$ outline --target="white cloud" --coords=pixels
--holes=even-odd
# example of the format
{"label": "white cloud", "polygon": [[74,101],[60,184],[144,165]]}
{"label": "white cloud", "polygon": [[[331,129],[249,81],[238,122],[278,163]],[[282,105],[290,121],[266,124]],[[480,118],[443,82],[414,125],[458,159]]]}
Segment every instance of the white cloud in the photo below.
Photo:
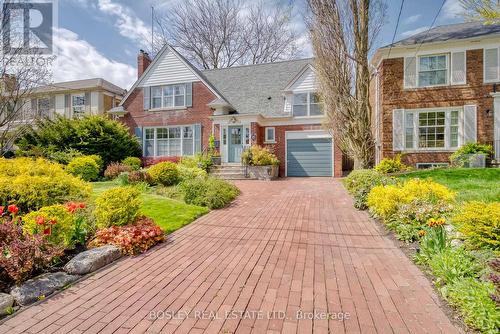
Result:
{"label": "white cloud", "polygon": [[463,14],[464,10],[461,5],[459,0],[447,0],[443,6],[439,18],[441,20],[451,20],[459,18],[462,14]]}
{"label": "white cloud", "polygon": [[53,69],[53,78],[54,82],[59,82],[100,77],[105,79],[123,88],[130,88],[136,79],[136,69],[130,65],[114,61],[107,58],[97,50],[94,46],[83,40],[74,32],[63,28],[59,28],[55,30],[54,43],[56,49],[57,59]]}
{"label": "white cloud", "polygon": [[405,24],[411,24],[417,22],[422,16],[421,14],[417,14],[415,15],[414,15],[407,17],[404,21]]}
{"label": "white cloud", "polygon": [[429,26],[424,26],[415,29],[406,31],[401,33],[401,37],[406,38],[416,34],[420,33],[429,29]]}
{"label": "white cloud", "polygon": [[150,39],[151,31],[144,22],[140,18],[136,16],[130,8],[121,4],[115,3],[110,0],[98,0],[98,9],[107,14],[116,18],[114,24],[121,35],[135,41],[142,46],[149,46],[147,41]]}

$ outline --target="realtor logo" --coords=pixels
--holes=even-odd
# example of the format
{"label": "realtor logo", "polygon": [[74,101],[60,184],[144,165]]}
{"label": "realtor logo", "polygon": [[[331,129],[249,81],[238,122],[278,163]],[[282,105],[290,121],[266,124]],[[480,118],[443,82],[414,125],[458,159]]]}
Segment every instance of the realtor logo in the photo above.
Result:
{"label": "realtor logo", "polygon": [[2,23],[1,32],[3,44],[3,50],[4,54],[12,54],[25,55],[30,54],[47,55],[52,54],[53,48],[53,30],[55,15],[55,4],[53,0],[46,0],[42,1],[32,0],[10,1],[0,1],[2,4],[2,11],[1,15]]}

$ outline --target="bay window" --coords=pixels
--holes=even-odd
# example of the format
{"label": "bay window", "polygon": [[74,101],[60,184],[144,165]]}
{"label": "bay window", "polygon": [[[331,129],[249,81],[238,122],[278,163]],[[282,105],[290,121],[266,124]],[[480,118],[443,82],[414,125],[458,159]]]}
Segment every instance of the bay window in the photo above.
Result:
{"label": "bay window", "polygon": [[169,127],[147,128],[145,130],[144,143],[144,156],[152,157],[155,156],[186,156],[193,155],[195,151],[194,129],[192,125],[186,126],[173,126]]}
{"label": "bay window", "polygon": [[320,102],[319,97],[316,93],[312,92],[308,92],[304,93],[297,93],[293,95],[293,101],[292,112],[294,117],[298,117],[319,116],[323,115],[322,105]]}

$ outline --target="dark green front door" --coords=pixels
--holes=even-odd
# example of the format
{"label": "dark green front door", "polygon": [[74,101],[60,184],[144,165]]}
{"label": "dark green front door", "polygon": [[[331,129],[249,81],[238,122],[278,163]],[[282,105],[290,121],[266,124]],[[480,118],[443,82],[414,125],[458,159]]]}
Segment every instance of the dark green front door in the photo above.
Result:
{"label": "dark green front door", "polygon": [[228,162],[232,162],[237,163],[241,162],[241,154],[243,150],[243,126],[231,126],[228,130],[229,133]]}
{"label": "dark green front door", "polygon": [[328,138],[317,138],[313,139],[287,139],[287,176],[300,176],[304,177],[311,176],[332,176],[332,139]]}

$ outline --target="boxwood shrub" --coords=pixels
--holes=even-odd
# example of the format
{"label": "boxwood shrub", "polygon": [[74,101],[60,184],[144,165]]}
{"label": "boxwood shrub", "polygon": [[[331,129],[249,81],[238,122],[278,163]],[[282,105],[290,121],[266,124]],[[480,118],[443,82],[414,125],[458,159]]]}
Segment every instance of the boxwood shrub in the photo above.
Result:
{"label": "boxwood shrub", "polygon": [[139,197],[140,195],[140,191],[132,187],[116,187],[108,190],[102,193],[95,201],[95,209],[94,213],[96,220],[96,226],[99,228],[103,228],[113,226],[120,226],[129,224],[134,222],[138,215],[142,202]]}
{"label": "boxwood shrub", "polygon": [[99,156],[80,156],[82,157],[77,157],[70,161],[70,162],[66,167],[66,171],[75,176],[79,176],[86,181],[95,181],[99,177],[100,171],[100,167],[95,158]]}
{"label": "boxwood shrub", "polygon": [[179,182],[179,178],[180,176],[179,172],[178,167],[175,163],[167,161],[161,162],[152,166],[148,169],[148,172],[151,177],[153,182],[156,184],[167,186],[173,185]]}
{"label": "boxwood shrub", "polygon": [[373,187],[380,185],[394,184],[396,182],[391,178],[386,176],[374,170],[368,169],[362,170],[356,170],[351,172],[343,181],[346,188],[349,193],[353,196],[354,202],[354,206],[359,209],[366,209],[367,207],[366,201],[368,194]]}
{"label": "boxwood shrub", "polygon": [[237,197],[239,193],[239,189],[234,185],[223,180],[211,177],[206,178],[195,178],[185,181],[180,184],[180,188],[184,196],[184,201],[189,204],[207,207],[211,209],[216,209],[221,208],[227,205]]}

